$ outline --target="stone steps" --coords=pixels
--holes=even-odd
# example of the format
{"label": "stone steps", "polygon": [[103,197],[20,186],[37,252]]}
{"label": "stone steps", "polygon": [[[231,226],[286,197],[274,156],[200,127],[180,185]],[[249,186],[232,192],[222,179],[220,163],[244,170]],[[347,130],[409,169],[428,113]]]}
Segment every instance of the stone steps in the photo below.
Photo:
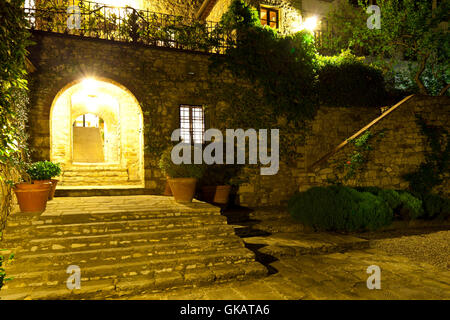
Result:
{"label": "stone steps", "polygon": [[203,286],[213,283],[219,283],[234,280],[241,280],[255,278],[266,275],[267,271],[264,266],[259,263],[253,261],[243,264],[227,264],[215,265],[211,267],[188,269],[184,274],[176,271],[164,271],[151,275],[137,275],[121,278],[98,280],[82,281],[80,289],[69,290],[65,282],[51,286],[46,286],[7,288],[1,289],[0,298],[6,300],[17,300],[30,299],[37,300],[76,299],[107,299],[122,298],[128,296],[134,296],[138,294],[155,293],[181,288],[185,288]]}
{"label": "stone steps", "polygon": [[82,186],[95,185],[99,186],[104,185],[122,185],[139,184],[135,181],[130,181],[127,169],[116,166],[79,166],[77,167],[72,167],[64,170],[60,178],[59,186]]}
{"label": "stone steps", "polygon": [[55,197],[82,197],[105,196],[122,196],[131,195],[129,196],[138,195],[151,195],[155,193],[154,189],[146,189],[138,183],[131,185],[127,185],[115,186],[115,188],[108,187],[90,186],[79,187],[75,186],[64,186],[56,189]]}
{"label": "stone steps", "polygon": [[[13,252],[16,258],[7,268],[7,274],[14,279],[7,283],[0,292],[0,298],[67,299],[119,297],[128,294],[138,294],[142,291],[157,292],[173,288],[203,285],[215,282],[267,275],[267,269],[255,261],[255,254],[246,248],[243,242],[234,232],[234,228],[226,223],[226,217],[220,215],[219,208],[197,201],[190,204],[178,204],[168,197],[152,196],[128,196],[120,197],[57,198],[49,203],[45,214],[35,215],[15,213],[10,216],[1,246],[6,249],[5,254]],[[82,289],[72,292],[65,287],[69,275],[65,272],[70,265],[80,266],[81,271]]]}
{"label": "stone steps", "polygon": [[[139,259],[128,261],[120,261],[113,264],[92,264],[80,266],[81,272],[81,281],[100,280],[122,278],[126,278],[139,275],[153,277],[157,274],[163,272],[179,272],[183,273],[187,270],[192,269],[219,266],[225,263],[232,264],[251,262],[253,258],[253,253],[243,248],[239,249],[231,249],[227,251],[208,253],[204,255],[193,255],[185,254],[180,257],[164,257],[148,259]],[[67,267],[72,264],[69,264],[59,268],[47,268],[44,266],[33,267],[33,271],[16,272],[13,268],[9,268],[9,275],[15,280],[9,283],[7,289],[30,286],[32,287],[49,286],[49,287],[60,284],[64,284],[69,276],[66,272]]]}
{"label": "stone steps", "polygon": [[213,225],[202,228],[179,229],[162,231],[133,232],[123,233],[117,233],[83,236],[44,238],[40,238],[24,241],[18,239],[11,241],[5,241],[2,245],[10,248],[14,248],[24,253],[38,252],[51,250],[57,252],[70,249],[91,248],[114,247],[123,247],[144,244],[158,243],[164,241],[186,241],[200,239],[212,239],[219,237],[234,236],[234,230],[222,225],[218,226]]}
{"label": "stone steps", "polygon": [[301,224],[294,220],[287,211],[285,207],[268,207],[266,208],[259,208],[240,216],[235,213],[231,212],[228,220],[234,224],[236,228],[236,232],[239,236],[244,237],[262,236],[274,233],[296,233],[310,231]]}
{"label": "stone steps", "polygon": [[26,225],[9,226],[8,234],[6,234],[3,240],[8,241],[23,240],[32,237],[35,239],[49,234],[68,237],[72,236],[110,234],[128,232],[159,231],[163,231],[180,228],[196,228],[205,226],[226,224],[226,218],[222,216],[215,216],[211,215],[206,219],[199,217],[183,217],[159,219],[142,219],[115,221],[62,224]]}
{"label": "stone steps", "polygon": [[13,264],[8,268],[11,270],[21,272],[28,269],[27,265],[32,263],[34,267],[50,269],[60,268],[72,264],[76,264],[80,266],[88,265],[92,263],[114,264],[118,261],[139,260],[150,258],[154,259],[171,258],[177,255],[207,253],[216,253],[222,250],[227,250],[243,248],[244,244],[239,239],[219,238],[211,240],[195,240],[182,243],[161,243],[149,245],[139,245],[131,247],[115,247],[95,249],[89,248],[85,248],[85,250],[63,251],[60,252],[56,251],[36,253],[24,253],[19,251],[16,256],[20,257],[21,264]]}
{"label": "stone steps", "polygon": [[[50,201],[47,205],[46,213],[41,216],[32,216],[28,214],[12,214],[8,219],[8,229],[5,234],[11,233],[12,228],[28,226],[39,226],[61,224],[92,223],[99,222],[103,223],[110,222],[118,222],[136,220],[163,219],[172,218],[176,219],[183,218],[216,219],[226,220],[220,216],[220,209],[197,201],[190,205],[186,205],[181,208],[167,208],[162,211],[158,208],[144,207],[137,208],[132,205],[117,205],[115,209],[107,209],[92,207],[96,198],[105,198],[103,197],[90,197],[90,203],[81,203],[76,207],[72,208],[69,203],[65,203],[64,198],[53,200],[59,202],[56,206],[54,201]],[[75,202],[77,198],[72,198]],[[81,215],[80,210],[83,212]]]}

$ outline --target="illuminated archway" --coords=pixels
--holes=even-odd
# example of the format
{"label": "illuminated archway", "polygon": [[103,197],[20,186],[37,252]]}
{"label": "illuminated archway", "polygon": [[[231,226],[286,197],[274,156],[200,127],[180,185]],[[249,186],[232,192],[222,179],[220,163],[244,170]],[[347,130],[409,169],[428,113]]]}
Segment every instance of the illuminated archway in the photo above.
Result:
{"label": "illuminated archway", "polygon": [[[54,100],[50,114],[50,138],[51,144],[50,159],[55,162],[59,162],[67,174],[62,176],[61,186],[125,186],[144,186],[143,116],[142,111],[137,100],[129,90],[119,84],[107,79],[95,78],[87,78],[70,83],[60,91]],[[84,115],[91,115],[92,119],[99,118],[102,122],[102,130],[87,129],[83,131],[77,123]],[[101,133],[102,152],[96,153],[92,146]],[[83,174],[87,174],[91,170],[90,176],[83,180]],[[85,147],[78,145],[86,142]],[[74,149],[74,136],[76,145]]]}

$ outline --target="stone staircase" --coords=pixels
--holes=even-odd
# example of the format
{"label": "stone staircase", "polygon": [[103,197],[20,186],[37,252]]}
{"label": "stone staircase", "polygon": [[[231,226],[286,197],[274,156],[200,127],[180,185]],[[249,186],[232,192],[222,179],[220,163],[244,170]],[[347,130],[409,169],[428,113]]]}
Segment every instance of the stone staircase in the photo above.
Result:
{"label": "stone staircase", "polygon": [[69,168],[65,168],[60,178],[59,187],[88,186],[108,186],[119,185],[123,186],[132,185],[137,185],[141,182],[129,180],[128,170],[118,165],[106,165],[102,166],[86,165],[79,165],[77,166],[72,166]]}
{"label": "stone staircase", "polygon": [[274,233],[296,233],[309,232],[309,229],[293,219],[287,211],[285,206],[276,206],[272,207],[261,207],[253,210],[245,208],[233,208],[225,210],[223,214],[227,217],[228,223],[234,226],[238,235],[242,237],[264,236]]}
{"label": "stone staircase", "polygon": [[[0,246],[14,253],[16,257],[12,264],[7,266],[7,275],[14,278],[0,290],[0,299],[96,299],[119,298],[142,293],[154,293],[184,287],[192,287],[233,280],[241,280],[266,275],[267,269],[256,261],[254,253],[245,248],[243,241],[235,235],[233,227],[228,225],[225,217],[220,215],[219,208],[200,202],[184,205],[176,204],[171,197],[151,196],[128,196],[121,197],[57,198],[49,203],[45,214],[33,217],[20,213],[11,215]],[[77,265],[81,271],[81,289],[69,290],[65,284],[70,275],[65,272],[70,265]]]}

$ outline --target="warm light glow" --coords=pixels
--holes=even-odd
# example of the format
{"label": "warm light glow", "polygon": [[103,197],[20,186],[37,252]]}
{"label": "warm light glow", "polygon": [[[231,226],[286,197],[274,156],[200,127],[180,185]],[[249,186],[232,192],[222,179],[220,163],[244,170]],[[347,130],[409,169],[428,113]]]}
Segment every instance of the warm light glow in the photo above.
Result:
{"label": "warm light glow", "polygon": [[318,22],[318,18],[315,16],[311,16],[306,19],[303,24],[303,29],[309,30],[310,31],[314,31],[316,29]]}
{"label": "warm light glow", "polygon": [[84,90],[95,91],[98,87],[98,82],[94,79],[90,78],[86,78],[82,81],[82,85]]}
{"label": "warm light glow", "polygon": [[302,30],[307,30],[311,32],[312,32],[317,29],[318,22],[318,18],[315,16],[311,16],[302,21],[302,18],[300,17],[290,24],[290,28],[291,32],[295,33],[298,32]]}
{"label": "warm light glow", "polygon": [[136,5],[136,1],[132,0],[100,0],[96,1],[96,2],[104,4],[109,6],[118,7],[124,7],[128,6],[138,9]]}
{"label": "warm light glow", "polygon": [[298,22],[296,21],[292,23],[291,24],[291,31],[294,33],[301,31],[303,28],[302,24],[300,23],[302,22]]}

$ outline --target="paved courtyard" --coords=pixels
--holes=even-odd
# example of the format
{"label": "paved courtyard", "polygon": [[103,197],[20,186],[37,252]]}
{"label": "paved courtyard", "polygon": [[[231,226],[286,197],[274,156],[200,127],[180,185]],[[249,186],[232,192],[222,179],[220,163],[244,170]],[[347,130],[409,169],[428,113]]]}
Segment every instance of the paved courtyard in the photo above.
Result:
{"label": "paved courtyard", "polygon": [[[401,230],[366,234],[348,235],[328,233],[278,232],[243,237],[247,248],[256,253],[256,259],[268,268],[270,276],[249,277],[239,281],[201,283],[201,279],[191,282],[191,287],[156,293],[145,293],[135,285],[142,280],[138,275],[131,286],[137,289],[120,296],[124,299],[237,300],[324,299],[450,299],[450,230],[421,229],[417,230]],[[123,257],[122,251],[140,250],[147,254],[154,249],[154,255],[147,259],[137,255],[133,258],[136,265],[148,267],[159,254],[168,261],[160,268],[178,268],[183,259],[194,262],[213,254],[207,251],[214,247],[207,238],[229,237],[230,249],[218,247],[220,253],[213,256],[219,260],[227,249],[241,259],[241,250],[248,252],[253,260],[253,254],[245,248],[235,233],[238,229],[234,229],[219,212],[219,208],[197,201],[186,205],[176,204],[170,197],[129,196],[119,197],[60,198],[49,203],[46,211],[39,220],[22,220],[20,214],[13,215],[9,225],[12,238],[22,240],[33,233],[33,246],[43,246],[50,242],[53,246],[41,250],[42,257],[33,252],[25,252],[28,247],[32,251],[33,247],[25,243],[22,252],[17,252],[16,266],[28,254],[34,266],[39,263],[44,265],[50,256],[59,258],[51,263],[65,266],[74,262],[87,264],[82,269],[86,277],[97,269],[97,256],[103,257],[98,263],[105,270],[114,275],[128,265],[121,261]],[[381,268],[381,290],[371,290],[367,288],[367,268],[373,264]],[[79,299],[106,299],[116,297],[112,283],[108,283],[103,291],[87,295],[81,292],[73,298]],[[80,242],[88,249],[91,244],[105,238],[114,240],[118,235],[127,244],[123,247],[109,241],[97,250],[72,249]],[[156,243],[138,247],[133,239],[142,240],[143,236]],[[67,275],[64,271],[61,276],[64,293]],[[161,252],[158,242],[173,249]],[[180,233],[182,240],[167,238],[172,233],[176,235]],[[236,279],[232,270],[223,279]],[[190,274],[201,276],[201,267]],[[191,252],[186,247],[190,243],[196,243]],[[83,260],[71,258],[76,252]],[[134,271],[126,269],[126,280],[132,279],[127,272]],[[238,250],[230,245],[239,242]],[[198,239],[189,239],[193,236],[203,236]],[[83,282],[83,288],[88,287],[87,282]],[[20,282],[18,277],[12,284]],[[43,298],[53,296],[42,294]],[[262,265],[251,261],[263,269]]]}
{"label": "paved courtyard", "polygon": [[[401,253],[397,251],[393,253],[383,249],[381,244],[377,243],[374,248],[350,250],[344,253],[334,253],[315,255],[284,256],[269,264],[276,273],[262,279],[242,282],[233,282],[228,284],[185,290],[179,290],[165,294],[133,296],[133,299],[216,299],[220,300],[237,299],[277,300],[282,299],[450,299],[450,270],[441,264],[434,265],[411,256],[412,247]],[[370,265],[378,265],[381,269],[381,289],[368,290],[366,282],[369,276],[366,271]],[[450,237],[450,230],[427,234],[426,238],[437,238],[446,243]],[[441,251],[439,261],[449,256],[449,251]],[[412,239],[411,246],[417,246],[417,239]],[[405,243],[406,239],[402,239],[401,243]]]}

